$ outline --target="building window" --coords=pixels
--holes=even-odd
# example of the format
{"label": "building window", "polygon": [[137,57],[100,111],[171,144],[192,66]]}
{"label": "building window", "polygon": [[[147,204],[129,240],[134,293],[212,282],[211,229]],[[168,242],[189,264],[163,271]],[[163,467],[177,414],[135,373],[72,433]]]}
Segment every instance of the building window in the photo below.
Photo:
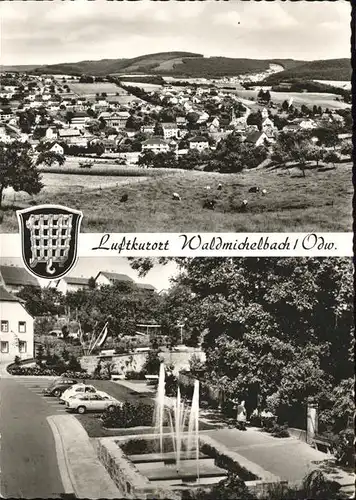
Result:
{"label": "building window", "polygon": [[19,321],[18,326],[18,332],[21,333],[26,333],[26,322],[22,321]]}
{"label": "building window", "polygon": [[9,330],[9,322],[6,320],[2,320],[1,323],[1,332],[8,332]]}
{"label": "building window", "polygon": [[8,353],[9,351],[9,342],[1,341],[0,345],[1,351],[1,353]]}
{"label": "building window", "polygon": [[26,353],[27,351],[27,342],[25,341],[19,341],[19,352],[22,353]]}

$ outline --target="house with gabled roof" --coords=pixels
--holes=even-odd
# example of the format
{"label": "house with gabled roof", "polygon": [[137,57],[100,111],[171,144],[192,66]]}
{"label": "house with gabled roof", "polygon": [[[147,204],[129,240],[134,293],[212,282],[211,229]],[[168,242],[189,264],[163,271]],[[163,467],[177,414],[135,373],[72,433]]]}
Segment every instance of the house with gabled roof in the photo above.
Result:
{"label": "house with gabled roof", "polygon": [[34,319],[28,312],[25,307],[23,301],[8,291],[0,284],[0,353],[2,361],[13,362],[16,355],[23,359],[33,358],[34,352]]}
{"label": "house with gabled roof", "polygon": [[56,285],[56,289],[65,295],[69,292],[75,292],[82,289],[89,289],[89,279],[84,277],[78,277],[66,276],[59,280]]}
{"label": "house with gabled roof", "polygon": [[246,142],[252,144],[256,146],[260,146],[264,145],[267,140],[268,142],[268,138],[267,136],[264,132],[260,131],[254,131],[250,133],[249,133],[246,138]]}
{"label": "house with gabled roof", "polygon": [[117,282],[125,282],[134,283],[134,280],[128,276],[124,274],[112,272],[102,271],[100,271],[95,278],[95,282],[97,286],[113,285]]}

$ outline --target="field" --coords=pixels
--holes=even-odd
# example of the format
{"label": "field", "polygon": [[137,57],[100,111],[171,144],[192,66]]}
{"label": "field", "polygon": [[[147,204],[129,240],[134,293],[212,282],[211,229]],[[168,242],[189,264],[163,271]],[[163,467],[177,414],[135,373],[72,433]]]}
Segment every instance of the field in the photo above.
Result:
{"label": "field", "polygon": [[127,94],[123,90],[118,88],[115,84],[109,82],[87,83],[70,83],[69,81],[68,85],[72,91],[80,96],[94,96],[98,93],[100,94],[104,92],[109,95],[111,94],[116,95],[116,93],[120,92],[120,94]]}
{"label": "field", "polygon": [[[337,101],[336,98],[340,96],[330,93],[311,93],[307,92],[303,93],[295,92],[276,92],[270,91],[271,99],[274,103],[281,104],[286,100],[288,101],[293,97],[293,106],[300,106],[303,104],[309,107],[315,106],[321,106],[322,108],[337,109],[346,109],[351,107],[351,105],[343,102]],[[251,97],[257,99],[258,90],[239,90],[233,91],[236,95],[247,99]]]}
{"label": "field", "polygon": [[[37,203],[58,203],[82,210],[84,214],[82,227],[85,232],[256,232],[352,231],[352,200],[353,190],[351,182],[351,162],[337,165],[334,170],[331,165],[322,168],[310,167],[303,178],[298,168],[291,169],[289,174],[285,169],[262,169],[231,175],[212,174],[197,172],[180,172],[155,178],[134,180],[103,189],[76,189],[70,175],[70,186],[60,190],[54,195],[47,192],[42,193],[35,198]],[[10,205],[3,213],[2,232],[17,232],[17,220],[13,209]],[[217,200],[215,211],[203,208],[204,201],[208,196]],[[248,193],[250,186],[258,186],[267,190],[266,196]],[[247,212],[240,213],[241,201],[246,198],[249,202]],[[172,200],[172,192],[180,193],[182,202]],[[128,201],[121,204],[120,199],[125,192],[128,196]],[[216,190],[218,183],[223,183],[222,191]],[[208,192],[206,188],[208,184],[211,188]],[[88,183],[93,179],[88,176]]]}

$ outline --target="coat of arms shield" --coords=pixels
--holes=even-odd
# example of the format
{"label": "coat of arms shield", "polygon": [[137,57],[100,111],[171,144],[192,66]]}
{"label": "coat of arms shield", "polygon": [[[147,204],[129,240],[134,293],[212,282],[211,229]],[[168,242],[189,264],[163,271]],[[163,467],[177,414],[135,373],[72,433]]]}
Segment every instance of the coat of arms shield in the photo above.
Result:
{"label": "coat of arms shield", "polygon": [[35,276],[44,279],[52,280],[60,278],[67,274],[73,267],[76,263],[77,255],[78,237],[80,228],[80,224],[83,216],[81,211],[58,205],[41,205],[17,211],[17,216],[19,224],[19,229],[21,237],[22,259],[28,271]]}

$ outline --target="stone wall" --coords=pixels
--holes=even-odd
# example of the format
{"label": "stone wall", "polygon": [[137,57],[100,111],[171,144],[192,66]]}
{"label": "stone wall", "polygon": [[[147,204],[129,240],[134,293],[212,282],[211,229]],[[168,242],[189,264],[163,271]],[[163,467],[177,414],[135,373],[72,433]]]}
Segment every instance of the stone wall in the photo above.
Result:
{"label": "stone wall", "polygon": [[[93,373],[100,359],[104,361],[112,361],[114,364],[114,371],[124,375],[128,371],[141,371],[147,358],[147,353],[134,353],[132,354],[121,354],[110,357],[102,358],[98,356],[83,356],[80,360],[81,366],[89,372],[87,373]],[[159,355],[162,361],[167,364],[173,364],[176,371],[186,370],[189,369],[189,361],[193,354],[199,357],[203,361],[205,361],[205,353],[202,351],[197,349],[184,352],[161,352]]]}

